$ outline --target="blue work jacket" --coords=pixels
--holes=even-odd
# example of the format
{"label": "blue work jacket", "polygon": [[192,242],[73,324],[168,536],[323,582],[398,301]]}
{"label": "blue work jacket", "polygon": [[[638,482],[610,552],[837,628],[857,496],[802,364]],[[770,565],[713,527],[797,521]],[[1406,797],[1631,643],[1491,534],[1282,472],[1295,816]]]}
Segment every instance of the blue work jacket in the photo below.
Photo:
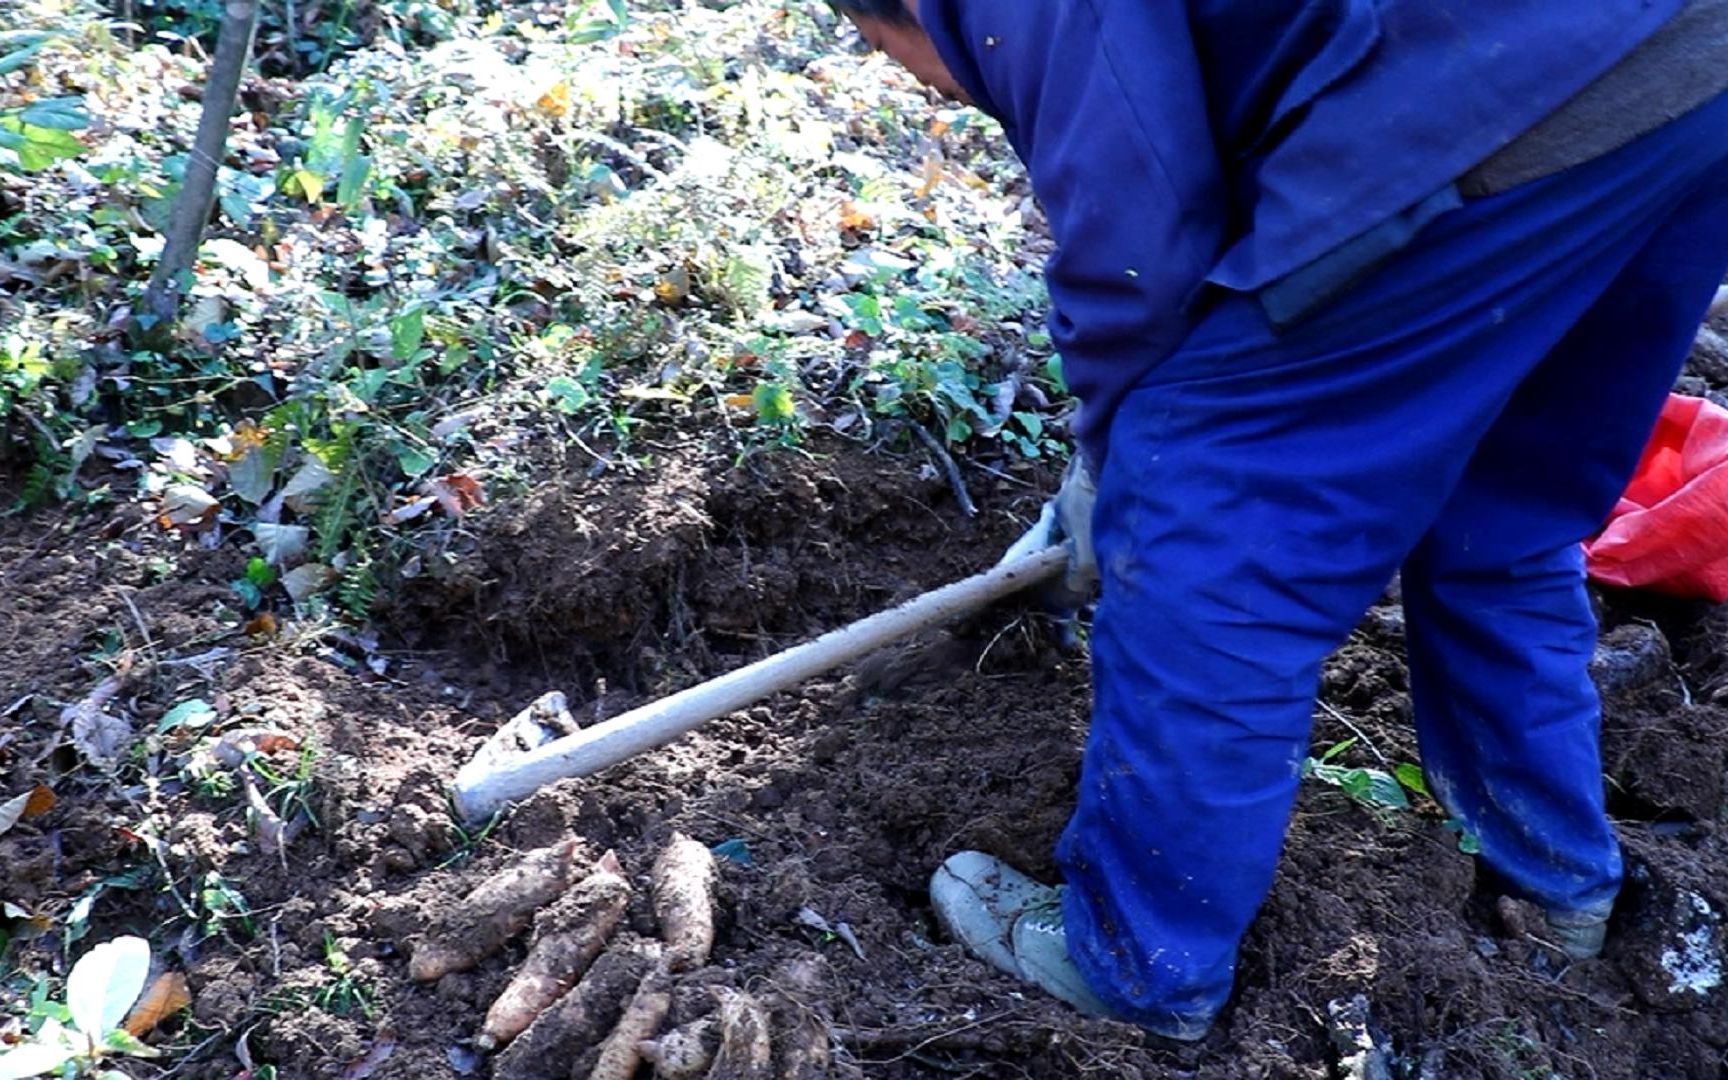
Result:
{"label": "blue work jacket", "polygon": [[1048,216],[1057,249],[1047,265],[1052,335],[1082,408],[1074,434],[1096,466],[1110,418],[1125,391],[1180,344],[1212,289],[1256,293],[1429,200],[1606,71],[1682,8],[1686,0],[919,0],[919,14],[939,53],[979,107],[1001,121]]}

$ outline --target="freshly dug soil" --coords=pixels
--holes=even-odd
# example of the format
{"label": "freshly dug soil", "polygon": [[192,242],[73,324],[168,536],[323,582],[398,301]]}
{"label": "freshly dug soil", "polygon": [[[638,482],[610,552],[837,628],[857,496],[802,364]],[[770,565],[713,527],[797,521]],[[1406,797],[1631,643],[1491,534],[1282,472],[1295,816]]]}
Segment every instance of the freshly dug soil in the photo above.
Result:
{"label": "freshly dug soil", "polygon": [[[593,778],[559,783],[534,796],[482,838],[453,827],[444,789],[486,734],[545,690],[564,689],[579,720],[607,716],[986,566],[1033,514],[1053,475],[966,473],[982,512],[967,519],[929,464],[822,443],[810,453],[733,457],[697,440],[656,447],[651,468],[571,475],[482,514],[389,597],[378,649],[327,634],[248,640],[226,590],[245,562],[232,541],[204,551],[141,521],[57,512],[0,521],[0,639],[10,660],[0,679],[0,709],[28,695],[0,731],[0,795],[46,780],[61,794],[57,809],[0,837],[6,900],[59,917],[103,878],[154,861],[136,830],[148,814],[168,823],[162,857],[175,876],[101,891],[90,940],[139,930],[191,978],[192,1014],[161,1036],[192,1054],[169,1059],[182,1077],[236,1077],[235,1040],[284,1078],[489,1076],[492,1068],[470,1041],[527,947],[521,936],[475,969],[423,985],[408,979],[407,956],[439,912],[524,852],[575,834],[587,860],[615,849],[635,889],[619,942],[656,937],[647,873],[674,830],[723,849],[714,957],[674,989],[671,1023],[712,1007],[715,986],[750,992],[781,1016],[815,1017],[829,1032],[833,1076],[1333,1077],[1340,1064],[1327,1006],[1361,996],[1395,1075],[1413,1077],[1720,1077],[1728,1044],[1728,1005],[1719,981],[1728,862],[1721,815],[1728,764],[1728,619],[1717,612],[1607,600],[1605,766],[1633,874],[1604,959],[1568,965],[1544,941],[1540,913],[1500,896],[1424,799],[1410,811],[1371,811],[1324,784],[1305,783],[1277,884],[1245,944],[1236,997],[1212,1036],[1194,1047],[1168,1047],[1124,1025],[1089,1020],[989,969],[940,937],[927,904],[926,877],[947,853],[977,846],[1044,877],[1070,806],[1088,714],[1088,670],[1029,609],[1004,608],[857,672],[817,680]],[[172,736],[104,777],[61,747],[60,706],[84,696],[106,671],[92,656],[116,633],[137,654],[116,708],[145,730],[174,701],[205,696],[228,726],[278,726],[315,746],[309,824],[280,859],[257,850],[241,799],[200,790],[177,777]],[[1398,606],[1389,598],[1327,666],[1315,751],[1354,736],[1349,763],[1414,761]],[[246,899],[251,917],[189,919],[180,903],[218,879]],[[207,671],[164,662],[215,648],[233,651]],[[56,937],[23,944],[18,961],[46,968]],[[591,1044],[558,1047],[574,1062]]]}

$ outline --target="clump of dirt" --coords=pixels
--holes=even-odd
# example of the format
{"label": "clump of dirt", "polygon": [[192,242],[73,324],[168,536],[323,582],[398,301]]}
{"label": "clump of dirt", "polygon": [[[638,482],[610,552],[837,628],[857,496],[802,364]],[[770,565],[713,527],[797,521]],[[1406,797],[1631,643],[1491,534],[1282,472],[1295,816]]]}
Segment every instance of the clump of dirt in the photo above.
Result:
{"label": "clump of dirt", "polygon": [[764,645],[811,635],[979,568],[980,536],[1010,536],[1026,506],[1035,506],[1038,486],[990,478],[991,507],[976,521],[957,514],[947,482],[923,459],[863,458],[825,446],[822,458],[763,454],[735,462],[735,450],[688,437],[659,448],[651,468],[622,465],[541,487],[508,511],[491,515],[428,563],[436,572],[399,590],[381,615],[410,645],[485,652],[501,665],[574,678],[592,691],[603,678],[611,688],[640,690],[666,677],[713,670],[730,657],[768,652]]}
{"label": "clump of dirt", "polygon": [[[777,1022],[822,1025],[838,1075],[1329,1077],[1339,1059],[1328,1006],[1362,997],[1371,1033],[1407,1077],[1718,1077],[1728,1040],[1721,974],[1728,846],[1720,830],[1728,714],[1701,689],[1727,667],[1728,637],[1716,613],[1667,613],[1655,627],[1617,616],[1598,668],[1608,688],[1603,752],[1631,871],[1605,958],[1570,964],[1545,939],[1541,913],[1499,894],[1426,799],[1407,811],[1372,810],[1321,784],[1303,786],[1278,880],[1244,946],[1236,996],[1213,1034],[1197,1046],[1171,1047],[1124,1025],[1085,1019],[973,959],[938,935],[925,892],[930,869],[956,848],[981,847],[1044,877],[1072,802],[1089,709],[1089,671],[1032,610],[1005,608],[913,651],[879,658],[870,680],[843,671],[735,714],[601,775],[544,788],[484,836],[450,818],[444,787],[486,735],[545,689],[564,688],[581,719],[610,714],[984,566],[1034,512],[1045,477],[974,476],[981,515],[967,519],[934,469],[839,448],[734,461],[695,441],[661,450],[655,468],[566,477],[481,518],[438,573],[405,585],[385,612],[399,639],[361,657],[339,641],[245,642],[208,688],[226,723],[269,723],[314,745],[309,826],[281,859],[259,851],[242,805],[168,782],[157,795],[176,824],[170,840],[180,892],[217,879],[245,898],[251,917],[191,926],[162,882],[102,894],[93,934],[163,925],[158,944],[191,978],[195,1005],[176,1038],[201,1050],[176,1062],[182,1076],[231,1078],[234,1035],[284,1077],[493,1075],[471,1039],[524,952],[519,939],[476,968],[420,986],[407,978],[407,955],[442,910],[525,852],[576,835],[590,855],[614,849],[635,886],[620,940],[656,937],[646,875],[675,830],[723,850],[714,957],[674,989],[673,1021],[683,1022],[721,986],[775,1001]],[[73,608],[62,599],[123,587],[150,628],[185,621],[179,652],[207,646],[229,549],[187,554],[181,572],[153,586],[138,584],[160,543],[91,560],[105,522],[44,518],[0,524],[0,571],[38,600],[15,619],[31,735],[0,744],[5,789],[49,775],[62,790],[63,807],[0,838],[12,895],[60,913],[91,883],[143,860],[112,824],[126,804],[87,770],[53,774],[47,725],[97,674],[78,659],[97,627],[132,619],[124,601]],[[1357,737],[1391,761],[1416,760],[1395,593],[1327,664],[1315,746]],[[140,712],[181,692],[145,679],[133,704]]]}

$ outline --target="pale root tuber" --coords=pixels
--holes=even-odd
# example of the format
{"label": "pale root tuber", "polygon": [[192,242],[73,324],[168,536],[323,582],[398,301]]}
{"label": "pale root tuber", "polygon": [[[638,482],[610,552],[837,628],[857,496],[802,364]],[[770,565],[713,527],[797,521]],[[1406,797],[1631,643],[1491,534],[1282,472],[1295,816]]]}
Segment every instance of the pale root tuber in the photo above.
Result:
{"label": "pale root tuber", "polygon": [[772,977],[774,991],[767,998],[775,1033],[775,1048],[778,1061],[777,1080],[826,1080],[834,1074],[828,1027],[821,1016],[805,1002],[821,1000],[829,975],[826,963],[819,955],[807,954],[792,958],[778,966]]}
{"label": "pale root tuber", "polygon": [[772,1074],[773,1054],[769,1015],[766,1009],[751,995],[739,991],[722,989],[717,1015],[721,1031],[721,1041],[708,1074],[714,1080],[767,1080]]}
{"label": "pale root tuber", "polygon": [[791,1008],[774,1010],[780,1061],[778,1073],[779,1080],[820,1080],[829,1076],[831,1067],[831,1050],[827,1028],[820,1018],[801,1009]]}
{"label": "pale root tuber", "polygon": [[659,958],[658,943],[643,943],[630,948],[620,943],[599,956],[577,985],[538,1017],[523,1033],[513,1040],[495,1059],[492,1076],[514,1080],[561,1080],[572,1075],[570,1062],[601,1043],[617,1024],[626,1003]]}
{"label": "pale root tuber", "polygon": [[703,966],[708,962],[715,938],[712,892],[717,873],[714,857],[706,845],[675,832],[672,841],[655,862],[651,873],[654,908],[667,951],[667,961],[671,972],[684,972]]}
{"label": "pale root tuber", "polygon": [[671,1005],[671,976],[663,959],[643,979],[615,1027],[600,1051],[598,1059],[587,1076],[587,1080],[632,1080],[641,1062],[641,1042],[652,1039],[658,1032]]}
{"label": "pale root tuber", "polygon": [[614,853],[607,851],[590,874],[536,918],[538,933],[525,961],[489,1011],[476,1042],[483,1050],[503,1045],[525,1030],[537,1016],[575,985],[603,949],[625,913],[631,890]]}
{"label": "pale root tuber", "polygon": [[720,1039],[720,1029],[717,1016],[710,1014],[668,1032],[656,1039],[643,1040],[638,1047],[641,1057],[654,1067],[656,1080],[686,1080],[707,1075]]}
{"label": "pale root tuber", "polygon": [[514,865],[488,880],[435,919],[426,939],[415,948],[408,970],[412,979],[429,982],[450,973],[472,969],[530,924],[536,911],[565,891],[571,882],[577,842],[573,839],[527,853]]}

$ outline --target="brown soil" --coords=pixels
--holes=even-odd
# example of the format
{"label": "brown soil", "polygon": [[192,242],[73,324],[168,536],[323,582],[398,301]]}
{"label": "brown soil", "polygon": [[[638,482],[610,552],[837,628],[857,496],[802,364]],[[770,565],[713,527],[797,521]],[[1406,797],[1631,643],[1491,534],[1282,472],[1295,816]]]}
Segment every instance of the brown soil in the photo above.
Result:
{"label": "brown soil", "polygon": [[[1318,784],[1305,784],[1278,884],[1246,943],[1236,999],[1206,1042],[1173,1049],[1119,1024],[1088,1020],[988,969],[938,936],[924,891],[929,870],[954,849],[979,846],[1043,876],[1070,806],[1089,703],[1086,663],[1052,645],[1036,614],[1004,609],[891,664],[866,688],[845,672],[733,715],[598,777],[548,787],[476,844],[451,827],[444,786],[490,730],[548,688],[564,689],[581,718],[611,714],[986,565],[1031,514],[1050,476],[967,473],[983,512],[968,520],[922,457],[898,459],[836,445],[736,461],[697,441],[654,447],[651,467],[570,476],[477,516],[392,595],[381,649],[331,634],[247,640],[226,588],[245,562],[235,542],[204,551],[141,520],[59,512],[0,521],[1,709],[29,695],[0,729],[0,796],[46,780],[61,794],[57,809],[0,837],[6,900],[58,918],[103,878],[154,861],[136,833],[151,812],[168,823],[161,855],[175,877],[100,893],[90,939],[141,931],[192,981],[192,1014],[159,1037],[193,1053],[169,1059],[181,1077],[236,1077],[235,1040],[286,1078],[491,1076],[470,1039],[526,949],[522,936],[475,969],[421,985],[407,978],[407,956],[441,911],[527,851],[575,834],[587,859],[615,849],[635,889],[617,947],[656,937],[648,870],[675,830],[710,844],[742,840],[750,863],[721,860],[717,942],[709,965],[678,978],[672,1022],[712,1009],[718,986],[749,991],[788,1032],[809,1020],[827,1027],[836,1076],[1329,1077],[1340,1059],[1326,1024],[1329,1003],[1365,996],[1374,1035],[1406,1077],[1720,1077],[1728,1044],[1728,990],[1678,990],[1663,957],[1724,947],[1715,914],[1728,908],[1728,838],[1720,825],[1728,758],[1728,622],[1718,613],[1611,601],[1605,758],[1633,874],[1605,959],[1566,966],[1543,942],[1540,916],[1494,893],[1430,805],[1379,815]],[[279,726],[316,746],[311,825],[278,857],[260,851],[239,798],[195,791],[177,777],[178,735],[155,740],[110,778],[76,762],[57,718],[107,672],[91,655],[113,634],[136,653],[115,710],[145,730],[174,701],[205,696],[228,726]],[[1414,760],[1397,604],[1387,601],[1326,668],[1325,701],[1392,761]],[[216,876],[246,898],[253,915],[200,928],[183,911]],[[591,1037],[517,1059],[522,1076],[592,1053]],[[605,966],[628,997],[645,965],[617,954]],[[21,946],[24,967],[48,968],[56,937]],[[1315,746],[1351,737],[1350,726],[1323,711]],[[211,668],[166,663],[214,648],[234,650]],[[805,908],[856,938],[811,927]]]}

